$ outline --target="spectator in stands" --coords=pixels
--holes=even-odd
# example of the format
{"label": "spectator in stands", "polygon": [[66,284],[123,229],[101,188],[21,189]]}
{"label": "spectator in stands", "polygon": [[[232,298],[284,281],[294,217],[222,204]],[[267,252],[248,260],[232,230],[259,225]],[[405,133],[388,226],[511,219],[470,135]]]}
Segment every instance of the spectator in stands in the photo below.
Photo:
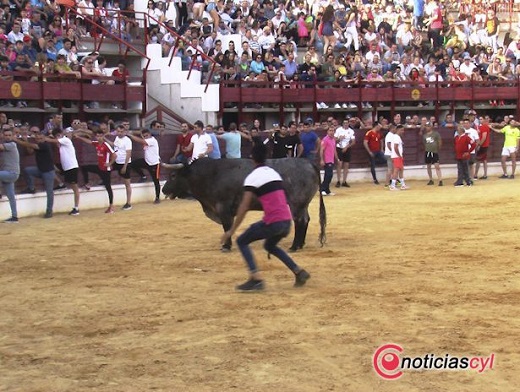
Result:
{"label": "spectator in stands", "polygon": [[14,44],[18,41],[23,41],[24,37],[24,33],[21,30],[21,24],[20,22],[16,22],[12,24],[12,29],[7,35],[8,41]]}
{"label": "spectator in stands", "polygon": [[58,55],[60,54],[65,55],[66,60],[67,64],[69,64],[73,61],[77,61],[77,57],[75,54],[73,49],[72,48],[72,42],[70,39],[66,38],[62,41],[63,43],[63,47],[58,51]]}
{"label": "spectator in stands", "polygon": [[486,16],[485,27],[487,34],[487,40],[489,41],[486,43],[496,51],[498,47],[497,40],[498,42],[498,35],[500,30],[498,17],[497,18],[493,9],[488,9]]}
{"label": "spectator in stands", "polygon": [[[176,9],[177,9],[177,16],[176,27],[181,26],[187,22],[188,16],[187,0],[174,0]],[[171,2],[167,2],[167,10],[169,6]]]}
{"label": "spectator in stands", "polygon": [[265,66],[262,60],[262,55],[258,53],[251,63],[250,66],[251,71],[256,75],[257,75],[261,73],[265,70]]}
{"label": "spectator in stands", "polygon": [[69,76],[74,78],[79,79],[82,77],[81,73],[77,71],[73,71],[68,64],[67,64],[65,55],[62,54],[57,56],[57,61],[54,67],[54,71],[58,74],[62,76]]}

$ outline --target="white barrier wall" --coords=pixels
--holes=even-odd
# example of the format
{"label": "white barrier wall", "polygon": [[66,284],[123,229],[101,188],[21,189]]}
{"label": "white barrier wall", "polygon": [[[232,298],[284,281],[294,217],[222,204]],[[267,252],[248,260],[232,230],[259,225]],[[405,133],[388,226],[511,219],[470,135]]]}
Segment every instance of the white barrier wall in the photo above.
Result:
{"label": "white barrier wall", "polygon": [[[46,192],[39,192],[34,195],[16,195],[19,218],[44,214],[46,206]],[[80,211],[85,210],[99,209],[100,214],[106,209],[108,202],[108,197],[103,186],[97,186],[88,191],[81,190]],[[137,209],[139,203],[153,203],[155,196],[153,182],[138,184],[132,184],[132,206]],[[73,195],[71,190],[55,191],[54,213],[67,213],[73,208]],[[372,179],[369,168],[353,169],[349,171],[348,181],[353,183],[358,182],[366,182],[370,183]],[[427,180],[426,165],[405,167],[405,178],[409,180]],[[457,165],[449,165],[441,165],[445,186],[451,186],[457,175]],[[125,202],[125,185],[113,185],[115,207],[117,211]],[[8,201],[5,195],[0,200],[0,221],[10,217],[10,210]],[[488,163],[488,175],[497,177],[503,174],[499,162]],[[383,184],[385,179],[386,167],[378,167],[376,170],[379,182]],[[434,180],[437,180],[434,171]],[[335,175],[332,182],[335,183]]]}
{"label": "white barrier wall", "polygon": [[[44,215],[46,208],[46,192],[37,192],[35,195],[29,194],[16,195],[18,215],[21,218],[31,216]],[[93,186],[90,191],[81,190],[80,199],[80,211],[87,210],[98,209],[101,215],[108,206],[108,196],[103,186]],[[153,182],[143,183],[132,184],[132,205],[135,209],[139,203],[153,203],[155,196]],[[54,213],[69,213],[73,206],[73,191],[68,189],[67,190],[55,191],[54,206]],[[126,194],[124,185],[112,185],[114,196],[114,206],[117,212],[125,203],[126,199]],[[7,198],[4,194],[0,201],[0,220],[5,220],[11,216],[9,204]]]}

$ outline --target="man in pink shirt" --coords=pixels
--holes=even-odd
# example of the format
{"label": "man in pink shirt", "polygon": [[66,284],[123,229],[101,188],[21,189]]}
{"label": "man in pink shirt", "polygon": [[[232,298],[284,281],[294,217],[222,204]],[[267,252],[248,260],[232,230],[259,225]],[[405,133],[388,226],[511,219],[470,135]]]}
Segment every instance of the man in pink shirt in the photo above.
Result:
{"label": "man in pink shirt", "polygon": [[330,184],[333,177],[333,171],[335,163],[338,159],[336,147],[336,140],[334,137],[334,128],[329,126],[327,130],[327,135],[322,139],[321,143],[320,160],[320,164],[324,169],[324,178],[322,183],[320,187],[320,190],[323,196],[332,196],[335,194],[330,191]]}
{"label": "man in pink shirt", "polygon": [[264,248],[268,253],[273,255],[282,261],[295,275],[295,287],[303,286],[310,277],[309,273],[299,267],[286,252],[277,245],[280,240],[288,235],[291,226],[292,216],[286,197],[282,179],[278,172],[265,165],[267,149],[264,144],[254,145],[252,152],[252,157],[257,167],[244,179],[244,194],[232,227],[222,236],[221,243],[226,243],[239,227],[252,204],[255,196],[262,206],[264,213],[263,219],[253,224],[241,235],[237,239],[237,244],[247,264],[251,278],[235,288],[240,291],[259,291],[264,289],[264,283],[259,273],[252,253],[249,244],[258,240],[265,239]]}

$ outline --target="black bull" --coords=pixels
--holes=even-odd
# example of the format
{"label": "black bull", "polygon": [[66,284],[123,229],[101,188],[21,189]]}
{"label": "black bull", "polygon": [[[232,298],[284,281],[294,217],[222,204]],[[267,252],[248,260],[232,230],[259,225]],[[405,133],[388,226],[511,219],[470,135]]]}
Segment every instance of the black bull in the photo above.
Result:
{"label": "black bull", "polygon": [[[243,184],[246,177],[254,168],[253,160],[246,159],[222,159],[214,160],[207,158],[196,161],[189,166],[177,165],[164,165],[165,167],[173,169],[171,178],[164,184],[163,193],[168,197],[173,198],[190,192],[200,203],[206,216],[215,222],[222,225],[225,232],[230,229],[243,195]],[[295,226],[295,233],[293,242],[290,250],[295,251],[304,247],[308,225],[310,220],[308,209],[309,204],[319,189],[320,179],[319,169],[308,160],[288,158],[284,159],[267,160],[267,165],[275,169],[283,179],[288,202],[290,207]],[[325,240],[326,212],[321,192],[319,192],[320,198],[319,216],[320,220],[320,231],[319,240],[322,246]],[[221,247],[223,251],[231,249],[231,239]],[[260,203],[256,199],[251,209],[262,210]]]}

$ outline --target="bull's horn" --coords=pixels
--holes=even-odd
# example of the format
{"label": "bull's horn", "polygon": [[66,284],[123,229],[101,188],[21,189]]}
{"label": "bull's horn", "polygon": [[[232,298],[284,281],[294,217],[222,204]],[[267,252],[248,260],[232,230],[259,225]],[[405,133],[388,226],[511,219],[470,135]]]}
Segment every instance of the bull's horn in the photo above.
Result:
{"label": "bull's horn", "polygon": [[172,164],[161,163],[161,166],[167,169],[174,170],[179,170],[183,168],[185,166],[182,163]]}

